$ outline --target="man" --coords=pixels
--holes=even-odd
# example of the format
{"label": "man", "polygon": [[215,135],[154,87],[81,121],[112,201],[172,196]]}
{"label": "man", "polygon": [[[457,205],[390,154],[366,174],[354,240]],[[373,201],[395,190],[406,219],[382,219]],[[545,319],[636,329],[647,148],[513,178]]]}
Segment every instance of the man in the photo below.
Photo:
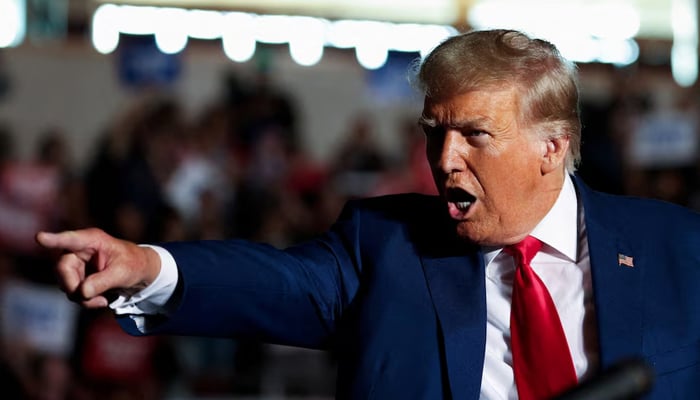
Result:
{"label": "man", "polygon": [[[510,30],[474,31],[450,38],[435,49],[419,66],[418,81],[426,93],[421,123],[426,133],[428,158],[441,196],[399,195],[350,202],[331,230],[317,239],[283,250],[244,241],[168,243],[158,247],[139,246],[110,237],[96,229],[56,234],[40,233],[37,238],[43,246],[68,250],[56,266],[64,291],[87,307],[106,307],[113,291],[120,296],[110,304],[125,330],[135,334],[163,333],[247,337],[290,345],[332,349],[339,358],[337,392],[339,398],[463,399],[550,398],[624,358],[643,356],[658,375],[650,399],[698,399],[700,375],[700,292],[695,287],[700,280],[700,217],[685,209],[656,201],[615,197],[591,191],[572,173],[579,154],[580,129],[575,71],[550,44]],[[530,311],[524,302],[535,286],[542,312]]]}

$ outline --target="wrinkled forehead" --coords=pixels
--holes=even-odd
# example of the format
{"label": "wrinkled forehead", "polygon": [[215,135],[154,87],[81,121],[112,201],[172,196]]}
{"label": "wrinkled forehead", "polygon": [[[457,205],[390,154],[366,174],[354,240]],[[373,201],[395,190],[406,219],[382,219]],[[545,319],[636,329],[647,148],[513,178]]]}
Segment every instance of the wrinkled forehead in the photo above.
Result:
{"label": "wrinkled forehead", "polygon": [[520,98],[525,93],[526,88],[522,82],[509,79],[500,79],[492,81],[474,80],[468,80],[466,79],[444,87],[438,91],[426,91],[424,94],[424,104],[427,102],[435,103],[447,101],[452,98],[471,92],[475,92],[479,91],[486,92],[499,92],[510,91]]}
{"label": "wrinkled forehead", "polygon": [[489,85],[462,91],[456,91],[450,94],[444,94],[440,96],[432,96],[426,95],[424,98],[421,120],[428,120],[436,118],[440,118],[444,119],[449,114],[451,118],[457,117],[459,113],[471,113],[478,112],[487,114],[491,111],[497,111],[502,112],[506,109],[515,115],[519,115],[521,108],[522,90],[519,86],[511,84],[502,84],[500,85]]}
{"label": "wrinkled forehead", "polygon": [[476,129],[496,132],[515,128],[526,129],[529,125],[521,118],[522,114],[516,94],[518,92],[512,88],[471,91],[450,97],[437,99],[430,97],[426,97],[423,110],[418,122],[423,129],[436,127],[462,129]]}

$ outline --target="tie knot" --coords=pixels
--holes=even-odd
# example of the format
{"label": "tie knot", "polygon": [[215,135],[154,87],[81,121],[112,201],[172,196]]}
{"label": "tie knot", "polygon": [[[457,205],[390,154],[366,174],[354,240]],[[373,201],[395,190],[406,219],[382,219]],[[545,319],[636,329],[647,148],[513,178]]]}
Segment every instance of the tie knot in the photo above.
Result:
{"label": "tie knot", "polygon": [[518,243],[504,247],[506,248],[504,249],[520,263],[529,265],[532,259],[538,251],[542,248],[543,244],[540,240],[532,236],[527,236],[525,239]]}

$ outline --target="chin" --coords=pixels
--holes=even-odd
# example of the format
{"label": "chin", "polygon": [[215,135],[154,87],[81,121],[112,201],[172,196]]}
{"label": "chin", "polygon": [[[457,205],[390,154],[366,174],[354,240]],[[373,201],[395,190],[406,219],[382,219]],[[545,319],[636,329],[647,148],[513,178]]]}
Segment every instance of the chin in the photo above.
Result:
{"label": "chin", "polygon": [[512,241],[508,240],[506,232],[495,232],[486,230],[483,226],[478,225],[468,221],[460,221],[456,226],[456,234],[461,238],[465,240],[481,246],[501,246],[512,243]]}

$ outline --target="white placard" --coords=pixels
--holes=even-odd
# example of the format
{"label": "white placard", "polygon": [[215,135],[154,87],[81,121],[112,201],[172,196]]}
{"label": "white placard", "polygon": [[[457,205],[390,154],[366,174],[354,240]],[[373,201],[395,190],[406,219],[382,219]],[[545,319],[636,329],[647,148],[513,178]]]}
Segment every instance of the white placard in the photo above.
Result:
{"label": "white placard", "polygon": [[16,280],[10,280],[3,285],[0,295],[0,312],[2,316],[1,329],[3,341],[9,344],[18,343],[46,353],[66,356],[72,352],[79,308],[67,299],[64,293],[54,287]]}

